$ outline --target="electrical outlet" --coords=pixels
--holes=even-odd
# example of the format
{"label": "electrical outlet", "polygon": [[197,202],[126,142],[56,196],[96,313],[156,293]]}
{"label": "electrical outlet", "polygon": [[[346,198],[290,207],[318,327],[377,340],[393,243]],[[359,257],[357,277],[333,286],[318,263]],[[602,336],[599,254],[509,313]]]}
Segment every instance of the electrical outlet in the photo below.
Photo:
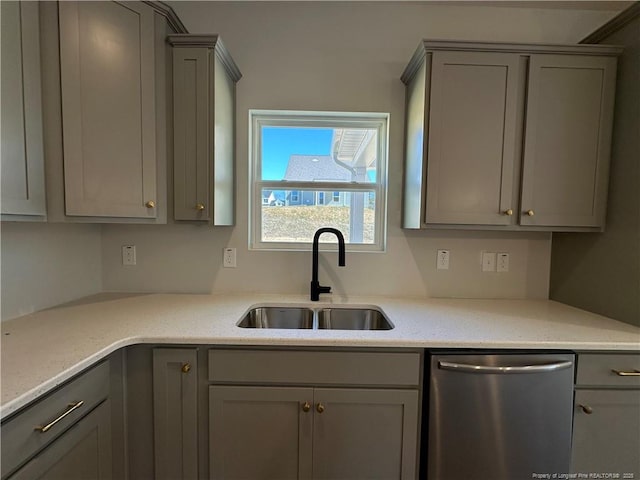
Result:
{"label": "electrical outlet", "polygon": [[122,248],[122,265],[131,266],[136,265],[136,245],[123,245]]}
{"label": "electrical outlet", "polygon": [[498,253],[497,256],[497,272],[508,272],[509,270],[509,253]]}
{"label": "electrical outlet", "polygon": [[496,253],[492,252],[482,252],[482,272],[494,272],[496,269]]}
{"label": "electrical outlet", "polygon": [[236,268],[236,249],[234,248],[224,248],[223,255],[223,267],[228,268]]}
{"label": "electrical outlet", "polygon": [[448,270],[449,268],[449,264],[450,254],[449,250],[438,250],[437,253],[437,269],[440,270]]}

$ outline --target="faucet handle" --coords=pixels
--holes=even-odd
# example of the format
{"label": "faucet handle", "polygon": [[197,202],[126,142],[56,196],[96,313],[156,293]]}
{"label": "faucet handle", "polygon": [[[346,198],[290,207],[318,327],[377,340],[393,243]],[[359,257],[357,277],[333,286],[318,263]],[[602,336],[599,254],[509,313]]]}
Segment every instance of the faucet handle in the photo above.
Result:
{"label": "faucet handle", "polygon": [[319,286],[319,293],[331,293],[331,286]]}

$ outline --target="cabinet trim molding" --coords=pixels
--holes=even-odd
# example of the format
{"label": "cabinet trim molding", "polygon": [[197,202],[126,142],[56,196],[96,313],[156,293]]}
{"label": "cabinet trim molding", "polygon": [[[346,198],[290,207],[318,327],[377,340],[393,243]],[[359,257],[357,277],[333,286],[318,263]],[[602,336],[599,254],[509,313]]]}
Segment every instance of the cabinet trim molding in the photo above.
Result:
{"label": "cabinet trim molding", "polygon": [[527,56],[534,53],[543,54],[595,55],[600,56],[619,56],[623,50],[623,46],[607,45],[584,45],[548,44],[526,44],[499,42],[488,43],[465,41],[450,41],[423,39],[411,58],[401,77],[403,83],[408,84],[412,80],[418,69],[423,62],[427,52],[441,50],[490,52],[517,53]]}
{"label": "cabinet trim molding", "polygon": [[219,36],[216,34],[207,35],[201,34],[177,34],[167,36],[167,41],[174,47],[202,47],[214,49],[217,56],[221,61],[230,77],[234,82],[238,82],[242,78],[242,74]]}

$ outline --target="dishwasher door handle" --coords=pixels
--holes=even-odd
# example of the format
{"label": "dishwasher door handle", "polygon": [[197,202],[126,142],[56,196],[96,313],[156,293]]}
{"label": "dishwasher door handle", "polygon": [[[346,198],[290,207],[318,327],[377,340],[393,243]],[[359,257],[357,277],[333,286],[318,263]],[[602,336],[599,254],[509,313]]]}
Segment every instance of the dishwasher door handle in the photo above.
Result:
{"label": "dishwasher door handle", "polygon": [[438,366],[440,369],[454,371],[470,373],[495,374],[511,374],[534,373],[553,372],[574,366],[572,361],[564,361],[546,364],[542,364],[515,366],[491,366],[467,364],[457,363],[445,361],[439,361]]}

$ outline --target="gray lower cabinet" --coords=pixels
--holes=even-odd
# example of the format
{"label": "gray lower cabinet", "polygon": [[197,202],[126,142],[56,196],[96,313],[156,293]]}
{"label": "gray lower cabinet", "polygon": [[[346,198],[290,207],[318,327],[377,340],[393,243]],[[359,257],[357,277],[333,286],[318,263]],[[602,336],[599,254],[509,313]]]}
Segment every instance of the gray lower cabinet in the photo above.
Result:
{"label": "gray lower cabinet", "polygon": [[2,195],[0,203],[3,220],[33,220],[43,219],[46,214],[45,196],[40,60],[39,9],[39,2],[2,1],[0,5],[1,15],[1,105],[1,191]]}
{"label": "gray lower cabinet", "polygon": [[610,155],[617,56],[622,50],[617,47],[582,45],[538,45],[432,41],[426,40],[421,43],[401,77],[407,88],[403,228],[471,228],[504,230],[599,231],[604,228]]}
{"label": "gray lower cabinet", "polygon": [[212,350],[209,354],[209,397],[209,460],[210,478],[218,480],[227,479],[277,480],[294,479],[413,479],[417,475],[420,375],[421,353],[347,351],[239,350]]}
{"label": "gray lower cabinet", "polygon": [[314,414],[311,408],[313,401],[313,388],[210,386],[209,391],[210,471],[209,479],[271,479],[275,480],[308,479],[312,477],[312,435]]}
{"label": "gray lower cabinet", "polygon": [[161,480],[192,479],[198,478],[198,403],[197,398],[198,384],[197,349],[167,348],[155,348],[153,352],[153,408],[155,479]]}
{"label": "gray lower cabinet", "polygon": [[572,458],[572,472],[576,474],[618,474],[620,478],[640,478],[640,398],[640,354],[579,354],[578,361],[574,416]]}
{"label": "gray lower cabinet", "polygon": [[9,478],[13,480],[34,480],[38,479],[65,480],[108,480],[112,478],[111,437],[111,417],[110,404],[108,400],[101,404],[63,434]]}
{"label": "gray lower cabinet", "polygon": [[234,153],[235,131],[235,84],[242,76],[218,35],[169,35],[168,40],[173,49],[174,161],[174,218],[178,220],[201,221],[215,226],[234,225]]}
{"label": "gray lower cabinet", "polygon": [[418,390],[353,389],[319,388],[314,390],[313,459],[313,479],[412,479],[415,475],[417,444],[418,406]]}
{"label": "gray lower cabinet", "polygon": [[417,451],[418,391],[401,390],[322,388],[258,387],[210,386],[210,478],[217,479],[390,479],[407,479],[414,477]]}
{"label": "gray lower cabinet", "polygon": [[23,410],[3,421],[0,433],[2,438],[1,447],[2,460],[1,464],[2,478],[21,479],[112,479],[112,432],[117,423],[112,420],[112,403],[110,399],[111,376],[110,362],[106,361],[92,368]]}

